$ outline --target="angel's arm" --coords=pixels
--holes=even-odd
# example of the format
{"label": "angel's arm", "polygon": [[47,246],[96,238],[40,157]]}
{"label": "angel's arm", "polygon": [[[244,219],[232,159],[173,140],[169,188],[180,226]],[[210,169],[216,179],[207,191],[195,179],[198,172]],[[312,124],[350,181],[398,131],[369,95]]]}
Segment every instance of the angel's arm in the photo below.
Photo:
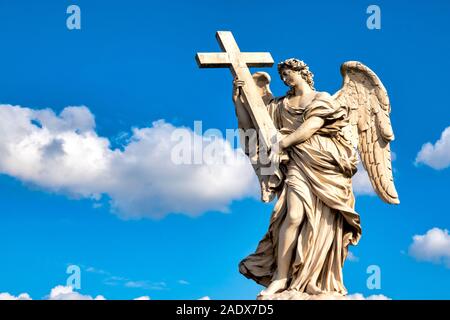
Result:
{"label": "angel's arm", "polygon": [[299,144],[309,139],[315,133],[324,125],[324,119],[316,116],[312,116],[305,121],[301,126],[292,133],[286,137],[281,140],[280,145],[280,149],[285,149],[293,145]]}

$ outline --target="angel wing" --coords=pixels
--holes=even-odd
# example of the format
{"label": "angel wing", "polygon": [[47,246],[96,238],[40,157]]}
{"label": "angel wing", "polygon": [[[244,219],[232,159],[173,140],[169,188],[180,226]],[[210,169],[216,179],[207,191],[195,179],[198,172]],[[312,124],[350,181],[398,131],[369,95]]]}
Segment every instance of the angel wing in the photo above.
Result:
{"label": "angel wing", "polygon": [[[253,142],[257,144],[253,154],[249,152],[249,147],[247,143],[251,143],[241,136],[241,145],[243,145],[246,153],[250,159],[255,172],[259,180],[261,189],[261,200],[264,202],[270,202],[275,198],[276,194],[275,190],[280,181],[274,182],[274,177],[266,173],[272,170],[276,170],[273,172],[278,172],[279,170],[278,166],[272,169],[267,159],[261,160],[260,156],[265,154],[259,152],[259,146],[257,141]],[[253,73],[252,77],[259,95],[267,106],[274,97],[270,89],[271,78],[269,74],[261,71]],[[287,160],[287,155],[280,155],[278,161],[278,162]],[[246,105],[243,100],[241,100],[242,107]]]}
{"label": "angel wing", "polygon": [[368,173],[369,178],[374,189],[380,198],[386,202],[392,204],[396,204],[400,203],[399,198],[394,183],[392,171],[390,144],[394,137],[389,115],[391,110],[389,99],[387,92],[380,80],[375,73],[362,63],[355,61],[349,61],[341,65],[341,73],[343,77],[343,84],[341,89],[332,96],[339,104],[347,106],[350,110],[350,125],[344,129],[344,133],[352,142],[358,151],[364,167]]}
{"label": "angel wing", "polygon": [[259,91],[259,93],[263,100],[266,104],[272,99],[274,98],[270,88],[271,77],[268,73],[260,71],[261,72],[256,72],[252,74],[253,79]]}

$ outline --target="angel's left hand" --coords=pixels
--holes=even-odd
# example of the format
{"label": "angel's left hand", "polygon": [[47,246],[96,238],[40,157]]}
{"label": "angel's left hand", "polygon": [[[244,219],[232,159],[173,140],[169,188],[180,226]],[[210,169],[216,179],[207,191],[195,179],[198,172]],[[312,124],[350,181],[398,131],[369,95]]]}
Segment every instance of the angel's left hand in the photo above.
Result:
{"label": "angel's left hand", "polygon": [[284,148],[285,147],[281,145],[282,140],[279,140],[272,144],[272,145],[270,149],[271,153],[274,154],[279,154],[283,152]]}
{"label": "angel's left hand", "polygon": [[287,143],[286,138],[284,138],[280,140],[278,144],[279,144],[279,149],[282,153],[283,150],[284,152],[287,147],[288,149],[288,147]]}
{"label": "angel's left hand", "polygon": [[284,137],[280,136],[277,142],[273,143],[270,149],[270,153],[269,157],[270,157],[272,163],[274,163],[279,164],[281,161],[286,159],[286,155],[285,151],[286,147],[286,142],[284,141],[283,143]]}

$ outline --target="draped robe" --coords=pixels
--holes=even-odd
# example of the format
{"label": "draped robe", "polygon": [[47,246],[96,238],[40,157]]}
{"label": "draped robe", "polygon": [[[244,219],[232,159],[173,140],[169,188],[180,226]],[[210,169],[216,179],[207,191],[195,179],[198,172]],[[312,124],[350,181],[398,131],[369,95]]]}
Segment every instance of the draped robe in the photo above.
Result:
{"label": "draped robe", "polygon": [[317,92],[311,103],[303,107],[290,106],[286,96],[268,102],[268,110],[277,129],[284,134],[291,134],[306,120],[312,116],[324,118],[324,125],[311,137],[302,143],[288,148],[289,161],[282,165],[283,176],[273,176],[269,178],[271,191],[279,195],[271,216],[268,230],[254,252],[240,262],[239,271],[244,275],[262,285],[268,287],[277,268],[277,247],[281,226],[287,214],[287,192],[288,188],[297,193],[303,205],[305,218],[299,227],[298,237],[295,241],[295,246],[288,277],[289,289],[304,292],[311,279],[317,279],[316,286],[325,292],[347,294],[343,279],[342,268],[348,252],[348,246],[357,244],[361,236],[360,217],[354,209],[354,197],[352,189],[351,178],[356,172],[357,157],[354,147],[345,137],[342,129],[349,124],[348,109],[337,104],[327,92]]}

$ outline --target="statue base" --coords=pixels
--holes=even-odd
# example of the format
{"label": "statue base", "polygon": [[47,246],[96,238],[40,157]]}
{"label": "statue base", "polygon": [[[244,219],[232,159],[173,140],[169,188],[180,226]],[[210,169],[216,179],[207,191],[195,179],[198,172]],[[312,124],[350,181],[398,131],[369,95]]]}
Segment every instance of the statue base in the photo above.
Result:
{"label": "statue base", "polygon": [[300,292],[296,290],[285,290],[285,291],[271,295],[263,295],[265,296],[258,295],[256,300],[347,300],[347,296],[337,293],[326,293],[315,295],[311,295],[305,292]]}

